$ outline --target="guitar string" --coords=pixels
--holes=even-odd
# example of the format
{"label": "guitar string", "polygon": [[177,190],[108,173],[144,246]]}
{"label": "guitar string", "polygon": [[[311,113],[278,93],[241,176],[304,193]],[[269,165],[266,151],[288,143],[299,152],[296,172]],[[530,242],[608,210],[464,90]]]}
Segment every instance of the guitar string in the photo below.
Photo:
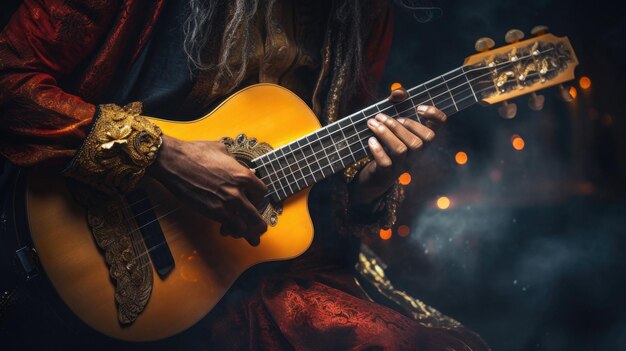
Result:
{"label": "guitar string", "polygon": [[[178,207],[172,211],[165,214],[137,228],[137,230],[138,230],[146,226],[151,224],[159,219],[160,219],[168,215],[173,211],[178,209]],[[142,214],[151,210],[153,210],[162,205],[162,203],[160,203],[155,205],[150,209],[142,211],[140,214]],[[453,106],[454,105],[450,104],[442,108],[444,110],[449,108]],[[477,91],[480,93],[488,89],[489,89],[493,88],[491,87]],[[290,184],[296,184],[297,186],[297,181],[301,180],[304,178],[299,178],[294,182]],[[137,216],[139,216],[139,213],[132,218],[128,220],[136,220]],[[459,100],[459,102],[467,99],[471,97],[472,96],[469,96]],[[148,197],[144,197],[146,198],[137,201],[134,203],[137,203],[146,199],[148,199]],[[411,110],[413,109],[408,109],[400,113],[403,113]],[[271,196],[271,194],[267,194],[265,197]],[[366,128],[366,129],[362,130],[365,131],[370,130]],[[332,164],[327,166],[332,168]],[[451,99],[445,99],[447,100],[443,100],[441,101],[446,101]],[[350,145],[353,145],[357,143],[354,143]],[[280,189],[283,190],[285,189]]]}
{"label": "guitar string", "polygon": [[[176,210],[180,208],[181,207],[177,207],[172,210],[173,211],[168,212],[161,216],[144,224],[131,232],[132,233],[137,230],[139,230],[170,214]],[[142,212],[140,213],[144,213],[153,210],[162,205],[162,203],[160,203],[155,205],[149,209]],[[454,105],[450,104],[442,108],[444,109],[444,110],[453,106]],[[492,88],[490,87],[480,90],[479,93]],[[139,214],[130,219],[129,219],[130,220],[136,220]],[[137,202],[142,201],[146,199],[149,199],[149,197],[145,197],[145,198],[135,202]],[[470,96],[467,97],[458,101],[462,101],[469,98]],[[403,112],[409,111],[412,109],[408,109]],[[365,129],[362,131],[366,131],[370,129]],[[302,178],[298,178],[297,180],[302,180]],[[264,197],[266,197],[272,194],[268,194]],[[294,182],[290,184],[297,184]],[[352,145],[356,144],[357,143],[353,143]],[[445,101],[447,100],[443,100],[441,101]]]}
{"label": "guitar string", "polygon": [[[164,240],[159,243],[154,245],[149,248],[146,247],[146,251],[138,255],[134,260],[149,254],[149,253],[168,242],[173,242],[177,240],[177,237],[181,235],[182,233],[171,235],[170,240]],[[178,206],[169,211],[164,214],[159,216],[152,220],[130,231],[129,234],[131,234],[142,229],[143,228],[171,214],[181,208]],[[163,204],[161,203],[151,208],[154,209]],[[171,222],[175,225],[179,225],[180,224],[176,221]],[[448,105],[442,109],[447,109],[453,105]],[[146,197],[138,201],[142,201],[150,197]],[[136,220],[136,216],[128,220]],[[486,88],[478,92],[481,92],[487,89],[492,89],[490,88]],[[146,266],[145,265],[140,267],[142,268]],[[146,265],[150,263],[149,261]],[[470,97],[464,98],[466,99]]]}
{"label": "guitar string", "polygon": [[[264,166],[268,174],[262,178],[262,180],[269,178],[270,181],[268,185],[274,187],[275,192],[279,190],[275,185],[277,183],[283,185],[281,180],[285,178],[286,176],[291,175],[293,176],[298,171],[304,174],[301,167],[297,164],[299,161],[293,163],[289,163],[277,170],[275,169],[283,165],[279,161],[277,167],[273,167],[275,159],[267,163],[263,163],[255,169],[258,169]],[[319,155],[323,157],[318,159],[317,156],[322,153],[325,155],[329,154],[325,151],[331,150],[330,155],[333,153],[331,149],[334,148],[338,151],[342,151],[345,147],[341,149],[337,150],[336,145],[331,136],[332,145],[326,146],[304,157],[304,160],[308,160],[312,157],[319,167],[319,161],[324,160],[324,155]],[[455,89],[457,89],[461,86],[468,84],[467,82],[464,82],[446,92],[444,92],[434,97],[431,97],[417,104],[419,105],[426,102],[431,101],[443,95],[451,95],[439,102],[441,103],[449,100],[453,100],[453,105],[449,105],[443,108],[444,109],[451,108],[454,104],[454,98],[450,92]],[[360,137],[360,133],[368,128],[358,131],[354,126],[359,123],[363,123],[364,120],[372,117],[379,112],[376,113],[365,117],[345,127],[341,127],[337,130],[330,133],[315,141],[318,141],[339,131],[343,132],[343,129],[347,128],[352,127],[357,131],[356,136]],[[473,87],[470,83],[470,87],[465,89],[458,93],[472,91],[472,95],[470,95],[465,98],[460,99],[457,101],[463,101],[477,94],[473,91]],[[284,152],[284,155],[281,157],[293,154],[298,151],[302,151],[302,148],[297,147],[292,150],[290,146],[290,151]],[[474,81],[484,77],[492,73],[491,72],[472,79],[471,81]],[[409,111],[413,110],[413,107],[408,109],[397,113],[398,114],[402,114]],[[396,108],[396,104],[379,111],[382,112],[391,108]],[[292,171],[292,166],[298,166],[296,171]],[[278,174],[282,170],[284,175],[284,176],[279,177]],[[271,172],[269,171],[268,164],[275,171]],[[492,88],[490,86],[489,88],[480,90],[479,93]],[[411,96],[410,99],[414,98],[418,95],[423,93],[418,93],[418,94]],[[291,172],[289,173],[284,172],[287,168]],[[312,168],[309,165],[313,163],[307,163],[308,168]],[[315,172],[312,171],[309,175],[314,175]],[[272,178],[273,175],[276,180],[275,182]],[[322,169],[329,165],[324,166],[320,168]],[[325,157],[329,161],[328,156]],[[350,146],[355,144],[353,142]],[[305,154],[303,151],[302,153],[304,156]],[[294,184],[293,182],[288,184]],[[457,107],[457,112],[459,111]],[[532,74],[528,76],[532,76]]]}
{"label": "guitar string", "polygon": [[[500,65],[504,66],[516,64],[531,57],[541,55],[553,50],[553,48],[543,51],[539,51],[536,55],[532,53],[528,55],[524,56],[513,62],[508,61],[496,64],[492,67],[487,66],[475,68],[467,71],[462,70],[462,73],[447,80],[444,76],[453,72],[456,70],[463,69],[464,66],[452,70],[406,91],[410,93],[413,90],[423,86],[426,88],[424,91],[412,96],[409,95],[408,99],[411,99],[420,94],[429,93],[429,91],[447,84],[447,83],[464,75],[466,77],[466,81],[447,91],[441,93],[434,97],[429,96],[431,101],[440,96],[447,94],[451,95],[451,91],[469,83],[471,89],[471,82],[493,73],[493,70],[499,68]],[[339,123],[347,118],[352,118],[352,116],[356,116],[360,113],[365,114],[364,111],[388,101],[388,98],[379,102],[353,114],[345,118],[343,118],[324,127],[325,130],[332,125]],[[471,79],[472,80],[467,79],[467,74],[475,71],[484,70],[486,69],[490,71],[482,75]],[[305,145],[296,147],[295,149],[289,149],[292,151],[283,152],[282,157],[301,150],[305,147],[310,145],[306,144]],[[279,150],[282,150],[286,145],[271,151],[253,160],[253,162],[270,155]],[[425,85],[438,79],[442,79],[444,81],[432,87],[429,88]],[[342,127],[322,137],[323,138],[338,132],[350,126],[345,127]],[[394,104],[375,113],[376,114],[395,106]],[[290,145],[308,136],[308,135],[288,144]],[[317,133],[319,129],[309,134],[310,135]],[[259,167],[267,165],[264,161]],[[370,115],[365,118],[371,118],[374,115]],[[466,89],[462,91],[468,91]],[[277,172],[272,173],[276,174]]]}
{"label": "guitar string", "polygon": [[[431,102],[437,97],[447,94],[451,95],[450,96],[449,98],[443,99],[440,103],[445,101],[452,100],[453,104],[447,106],[442,108],[442,110],[444,110],[453,107],[451,106],[455,106],[455,110],[456,108],[458,113],[459,110],[456,106],[455,101],[451,93],[452,90],[459,88],[459,87],[467,84],[472,88],[471,84],[468,84],[469,82],[474,81],[493,73],[492,71],[477,77],[470,79],[472,80],[467,80],[467,75],[466,77],[467,81],[453,88],[434,97],[430,97],[430,99],[426,99],[424,102],[431,100]],[[461,76],[462,75],[459,75],[455,77],[448,80],[445,79],[445,74],[433,79],[433,80],[443,78],[444,82],[430,88],[429,88],[423,92],[418,93],[412,96],[408,95],[410,96],[406,99],[411,99],[417,96],[418,95],[428,91],[428,89],[432,90],[436,87],[440,86],[447,83],[449,81]],[[363,121],[364,120],[372,117],[379,113],[391,108],[396,108],[397,115],[399,115],[405,113],[405,112],[414,110],[414,108],[410,108],[400,112],[397,112],[397,108],[395,104],[385,108],[382,110],[380,110],[374,114],[369,116],[354,123],[352,124],[355,124]],[[132,231],[131,232],[131,233],[141,229],[142,228],[172,213],[178,209],[178,207],[170,211],[159,217],[143,225]],[[163,241],[149,249],[148,248],[146,253],[150,252],[157,247],[164,244],[167,241]],[[140,213],[141,214],[142,214],[151,210],[153,210],[162,204],[157,204],[151,208]],[[332,145],[316,152],[313,154],[315,155],[321,151],[323,151],[327,149],[329,149],[334,146],[336,150],[336,145]],[[417,86],[406,91],[409,92],[415,89],[419,88],[420,86],[424,86],[429,82],[426,82],[419,86]],[[370,129],[366,128],[360,131],[357,131],[357,136],[360,136],[360,133],[368,130]],[[461,102],[473,96],[468,95],[468,96],[457,101]],[[138,200],[133,203],[134,204],[135,204],[145,200],[146,199],[148,199],[148,197],[144,197],[146,198]],[[483,69],[492,68],[493,70],[493,67],[486,67],[482,68],[478,68],[473,70],[474,71]],[[489,87],[479,91],[479,93],[481,93],[486,90],[491,89],[494,87]],[[511,65],[514,63],[508,62],[507,62],[503,64],[504,66]],[[346,127],[339,127],[341,128],[331,133],[328,134],[330,135]],[[363,113],[363,115],[365,115],[364,110],[362,110],[353,115],[353,116],[359,113]],[[303,179],[298,178],[295,182],[289,184],[293,184],[297,185],[297,181]],[[338,162],[334,160],[334,162],[328,165],[327,166],[330,166],[332,171],[332,164]],[[524,56],[521,60],[531,56],[532,55],[526,55],[528,56]],[[473,95],[476,100],[476,92],[473,91]],[[338,161],[343,161],[347,157],[341,158]],[[536,73],[531,74],[528,76],[531,76],[535,74],[542,74],[536,72]],[[472,71],[463,72],[466,76],[466,74],[471,72]],[[549,51],[554,49],[550,49],[543,52],[542,53],[548,52]],[[460,92],[463,92],[468,91],[468,89],[465,89]],[[349,147],[353,145],[357,143],[353,143],[349,145],[347,146]],[[315,180],[315,178],[314,174],[309,174],[309,175],[314,177]],[[293,172],[288,175],[292,175],[296,173],[295,172]],[[357,141],[362,144],[362,140]],[[297,150],[292,150],[292,153],[298,150],[296,149]],[[303,174],[301,169],[298,170]],[[135,219],[136,221],[136,218],[137,214],[136,216],[132,218]],[[274,183],[270,183],[270,185],[274,185]],[[285,193],[284,189],[285,188],[281,188]],[[376,106],[381,103],[373,105]],[[371,106],[367,108],[366,109],[372,108],[371,107]],[[422,104],[423,102],[422,103],[418,103],[418,105]],[[381,101],[384,102],[388,100],[386,100]],[[342,149],[341,150],[345,149],[345,147]],[[320,169],[322,169],[326,166],[325,166]],[[519,59],[518,61],[515,62],[519,62]],[[453,69],[451,72],[454,71]],[[283,169],[280,170],[284,170],[284,167]],[[547,70],[550,71],[552,70]],[[413,115],[412,113],[411,116]],[[309,157],[308,155],[307,158]],[[272,194],[267,194],[270,195]]]}
{"label": "guitar string", "polygon": [[[291,188],[293,185],[299,192],[298,185],[298,181],[306,180],[307,177],[313,177],[313,179],[317,181],[315,174],[316,172],[304,174],[306,173],[301,170],[305,168],[298,168],[296,170],[283,176],[279,179],[270,183],[275,189],[274,194],[279,195],[280,190],[285,196],[289,196],[294,192],[287,192],[287,187]],[[330,162],[317,170],[318,173],[322,173],[323,177],[326,177],[323,171],[324,168],[329,167],[334,175],[336,171],[332,168],[334,164],[345,164],[346,159],[349,163],[349,159],[353,158],[353,153],[346,156],[340,156],[339,159],[332,161],[326,157]],[[364,138],[362,138],[348,144],[336,152],[339,156],[339,151],[347,149],[351,149],[352,146],[360,144],[361,149],[358,151],[364,151],[367,153],[367,147],[362,146]],[[369,133],[368,137],[374,135],[367,126],[365,128],[357,131],[357,134],[360,138],[362,133]],[[284,186],[281,179],[286,179],[287,176],[292,176],[294,180],[293,182],[288,181]],[[316,154],[325,150],[336,149],[334,144],[314,153]],[[453,107],[455,104],[449,104],[441,109],[444,110]],[[461,102],[473,97],[471,95],[464,98],[456,101]],[[291,172],[291,166],[295,165],[299,167],[296,162],[282,169],[288,168]],[[477,91],[480,93],[488,89],[493,89],[490,87]],[[401,114],[414,109],[411,108],[398,113]],[[295,173],[299,172],[304,176],[298,177]],[[267,197],[271,197],[271,192],[265,196]],[[442,102],[452,99],[448,98],[441,101]],[[275,187],[278,183],[279,188]]]}
{"label": "guitar string", "polygon": [[[364,138],[361,138],[361,133],[366,132],[373,134],[369,128],[366,128],[359,130],[355,127],[356,135],[360,138],[356,141],[348,144],[347,145],[339,149],[335,143],[326,147],[326,146],[310,155],[304,157],[304,160],[324,152],[325,156],[329,154],[325,152],[330,150],[330,154],[337,153],[341,157],[333,162],[328,157],[324,157],[318,160],[315,156],[315,162],[319,164],[319,160],[326,158],[329,162],[328,164],[321,167],[315,172],[309,167],[308,168],[312,171],[309,173],[305,171],[307,167],[300,167],[298,160],[287,165],[274,173],[270,174],[276,176],[277,180],[275,181],[270,178],[270,183],[267,185],[274,187],[274,193],[279,196],[278,191],[282,191],[286,196],[286,188],[292,185],[298,186],[297,182],[303,180],[306,182],[306,177],[312,176],[314,180],[318,180],[314,177],[316,172],[322,173],[323,176],[327,176],[323,173],[323,168],[330,167],[334,174],[335,170],[331,167],[336,163],[340,162],[344,165],[343,161],[347,160],[353,156],[354,152],[346,156],[341,156],[339,152],[351,147],[358,144],[361,144],[361,150],[367,151],[366,147],[362,146]],[[453,100],[453,104],[442,107],[442,111],[455,106],[453,98],[447,98],[440,101],[440,103],[450,100]],[[285,186],[281,180],[286,178],[288,176],[292,176],[295,180],[292,182],[287,182]],[[414,108],[410,108],[399,112],[395,115],[399,115],[414,110]],[[472,94],[460,99],[455,100],[458,102],[462,102],[472,97]],[[278,172],[287,170],[290,173],[284,172],[283,176],[278,176]],[[493,88],[492,86],[478,91],[480,93]],[[304,177],[299,177],[295,174],[299,171]],[[540,73],[533,73],[528,75],[530,77]],[[428,101],[431,99],[426,99],[426,100],[418,104],[418,105]],[[276,188],[276,184],[280,184],[280,188]],[[354,127],[358,123],[353,123]],[[360,123],[365,122],[362,119]],[[470,91],[466,89],[462,91]],[[266,177],[261,178],[266,180]],[[296,170],[293,169],[295,165]],[[412,114],[409,118],[413,116]]]}
{"label": "guitar string", "polygon": [[[457,101],[463,101],[477,94],[473,90],[473,86],[468,82],[473,82],[484,77],[494,73],[491,71],[480,76],[473,78],[470,80],[466,79],[466,81],[458,85],[453,88],[439,94],[435,96],[429,96],[429,98],[422,102],[417,104],[418,105],[422,104],[430,100],[431,102],[435,99],[441,96],[446,95],[451,95],[440,101],[440,103],[450,100],[454,103],[445,107],[444,109],[450,108],[454,106],[456,108],[454,99],[451,92],[465,85],[469,85],[469,88],[466,88],[458,93],[457,94],[465,92],[472,91],[472,95],[470,95],[465,98],[460,99]],[[268,183],[268,187],[273,186],[276,191],[275,183],[282,185],[281,179],[289,175],[294,175],[297,171],[289,173],[283,177],[278,177],[278,172],[283,171],[288,168],[290,169],[294,164],[297,165],[298,161],[287,165],[277,170],[273,166],[276,160],[271,160],[267,163],[264,162],[255,168],[255,170],[260,168],[264,166],[268,174],[260,179],[264,180],[269,178],[270,182]],[[343,132],[346,128],[353,127],[357,124],[361,123],[370,118],[381,112],[385,111],[388,109],[396,107],[396,105],[391,105],[368,116],[362,117],[358,120],[354,121],[350,124],[344,127],[340,127],[336,130],[328,134],[323,136],[315,141],[319,141],[326,137],[338,132]],[[311,154],[304,157],[305,161],[312,157],[313,157],[315,162],[319,164],[319,160],[321,160],[325,157],[319,159],[315,156],[323,152],[325,155],[329,155],[324,151],[327,151],[334,147],[336,148],[334,141],[331,136],[331,140],[334,144],[316,151]],[[298,146],[292,150],[289,146],[290,151],[284,152],[283,150],[283,155],[279,157],[285,157],[290,154],[293,156],[294,153],[298,151],[302,151],[304,147],[311,145],[305,144],[303,147]],[[506,62],[505,66],[508,65],[512,65],[526,59],[533,55],[527,55],[518,60],[514,62]],[[370,108],[388,100],[384,100],[380,102],[356,113],[350,116],[355,116],[359,113],[362,113],[364,116],[364,110],[370,109]],[[451,81],[457,77],[454,77],[444,82],[430,88],[429,89],[431,90],[439,86],[441,86],[446,82]],[[412,99],[425,92],[428,92],[428,89],[423,92],[420,92],[412,96],[410,96],[406,99]],[[254,160],[258,160],[270,154],[274,151],[283,149],[286,145],[278,149],[277,149]],[[413,110],[415,108],[410,108],[403,111],[397,113],[397,115]],[[274,169],[274,173],[269,171],[268,165]],[[480,90],[479,93],[492,88],[494,87],[490,87],[485,89]],[[415,89],[419,87],[428,83],[428,82],[418,86],[408,90]],[[357,132],[357,136],[363,131],[367,131],[367,127],[366,129]],[[334,123],[338,123],[341,121],[346,119],[344,118]],[[272,180],[272,176],[277,179],[276,181]],[[543,52],[544,53],[554,49],[550,49]],[[283,165],[279,162],[277,166],[281,166]],[[302,168],[298,168],[298,172],[302,170]],[[475,70],[481,69],[485,69],[483,68],[478,68]],[[442,78],[443,74],[442,76],[434,79]],[[486,67],[492,69],[494,67]],[[470,71],[463,73],[465,74],[470,72]],[[353,118],[349,116],[345,118]],[[300,152],[304,155],[306,153]],[[293,142],[287,145],[293,144]],[[327,166],[323,166],[322,169]],[[310,175],[313,175],[313,171]],[[527,75],[532,76],[533,74]],[[342,151],[345,147],[341,149]],[[457,108],[457,112],[459,111]],[[301,138],[297,140],[301,140]],[[327,128],[328,126],[324,127]]]}

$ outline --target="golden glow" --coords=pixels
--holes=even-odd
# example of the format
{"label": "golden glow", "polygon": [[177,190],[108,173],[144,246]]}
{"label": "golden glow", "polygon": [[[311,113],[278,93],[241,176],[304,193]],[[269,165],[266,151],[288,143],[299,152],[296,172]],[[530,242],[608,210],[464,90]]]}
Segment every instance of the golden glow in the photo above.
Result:
{"label": "golden glow", "polygon": [[591,86],[591,82],[590,78],[584,76],[580,78],[579,83],[580,88],[585,90],[590,88]]}
{"label": "golden glow", "polygon": [[437,201],[437,207],[440,209],[444,210],[448,209],[451,203],[450,199],[448,197],[442,196],[443,197],[439,197]]}
{"label": "golden glow", "polygon": [[569,93],[573,99],[576,99],[577,95],[577,91],[575,87],[573,86],[572,85],[569,89]]}
{"label": "golden glow", "polygon": [[382,240],[389,240],[392,236],[392,230],[390,229],[380,229],[379,235]]}
{"label": "golden glow", "polygon": [[402,87],[401,83],[396,82],[392,83],[392,84],[390,88],[391,91],[397,90],[402,88]]}
{"label": "golden glow", "polygon": [[523,138],[522,139],[519,135],[515,135],[511,138],[511,142],[514,149],[519,151],[524,149],[525,145],[525,142]]}
{"label": "golden glow", "polygon": [[398,179],[400,184],[402,185],[406,185],[410,184],[411,180],[411,176],[408,172],[404,172],[406,173],[401,174]]}
{"label": "golden glow", "polygon": [[456,153],[455,158],[456,163],[460,165],[465,165],[468,161],[468,157],[466,153],[462,151],[460,151]]}
{"label": "golden glow", "polygon": [[397,230],[398,235],[401,237],[407,237],[410,233],[410,228],[406,225],[400,225]]}

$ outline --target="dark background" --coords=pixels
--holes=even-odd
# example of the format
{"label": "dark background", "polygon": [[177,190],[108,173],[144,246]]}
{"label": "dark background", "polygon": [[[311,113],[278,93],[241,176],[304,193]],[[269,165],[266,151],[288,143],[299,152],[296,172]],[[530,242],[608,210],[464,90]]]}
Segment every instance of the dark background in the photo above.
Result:
{"label": "dark background", "polygon": [[[397,9],[394,40],[384,79],[384,89],[397,80],[408,88],[460,65],[465,57],[474,53],[474,41],[481,36],[493,37],[497,46],[504,45],[504,34],[511,28],[522,29],[528,38],[531,27],[539,24],[548,25],[552,34],[568,36],[580,61],[576,81],[569,82],[578,90],[577,98],[569,104],[560,100],[556,88],[541,92],[546,98],[544,110],[536,112],[527,107],[528,96],[515,99],[519,110],[513,120],[500,119],[496,106],[471,108],[451,117],[423,158],[411,171],[412,181],[406,188],[407,195],[398,224],[411,227],[408,237],[399,237],[396,226],[389,241],[378,238],[370,243],[389,265],[389,273],[396,286],[407,291],[478,332],[496,350],[626,350],[626,262],[623,256],[626,240],[626,153],[623,82],[626,59],[626,15],[620,2],[590,2],[553,0],[549,1],[412,2],[417,5],[438,7],[430,12]],[[525,148],[519,152],[513,149],[510,139],[515,133],[525,139]],[[454,162],[455,153],[462,150],[468,154],[469,162],[462,167]],[[453,204],[446,210],[437,209],[436,200],[441,196],[448,196]],[[581,89],[577,80],[582,76],[590,77],[592,84],[589,90]]]}
{"label": "dark background", "polygon": [[[626,18],[619,2],[579,2],[559,0],[545,1],[415,2],[418,6],[435,6],[434,10],[411,11],[397,7],[394,41],[381,91],[396,81],[412,86],[459,66],[465,57],[473,54],[474,40],[489,35],[501,46],[506,30],[517,27],[527,33],[536,24],[548,25],[552,33],[569,36],[580,62],[576,75],[589,77],[593,83],[590,89],[582,90],[576,81],[570,83],[579,90],[577,98],[569,104],[560,100],[555,89],[542,92],[546,97],[545,108],[538,113],[527,108],[527,97],[516,99],[518,114],[512,121],[500,118],[495,107],[473,107],[452,117],[414,169],[398,224],[410,226],[410,235],[401,238],[395,227],[390,240],[375,238],[370,243],[389,265],[389,274],[397,287],[407,291],[478,332],[496,350],[626,350],[625,260],[622,256],[626,240],[626,152],[623,80],[626,57]],[[7,1],[0,6],[0,23],[4,23],[19,1]],[[511,136],[519,134],[527,143],[522,151],[512,149]],[[469,162],[461,167],[454,162],[455,152],[463,150],[469,155]],[[440,210],[434,205],[439,196],[448,196],[452,203],[448,210]]]}

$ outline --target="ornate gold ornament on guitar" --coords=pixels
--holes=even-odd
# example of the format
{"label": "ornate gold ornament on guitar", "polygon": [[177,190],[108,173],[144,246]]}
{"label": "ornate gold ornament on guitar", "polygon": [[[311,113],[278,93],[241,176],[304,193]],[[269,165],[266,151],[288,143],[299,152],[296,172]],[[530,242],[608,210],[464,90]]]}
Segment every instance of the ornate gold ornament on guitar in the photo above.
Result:
{"label": "ornate gold ornament on guitar", "polygon": [[[136,233],[144,227],[157,225],[165,239],[154,243],[140,235],[132,235],[135,263],[143,270],[152,270],[152,290],[144,309],[132,323],[122,324],[118,318],[118,307],[114,297],[115,287],[102,253],[94,239],[83,207],[76,202],[67,188],[65,179],[55,174],[31,172],[27,178],[26,201],[30,234],[44,271],[63,301],[85,323],[106,336],[129,341],[145,341],[166,338],[188,329],[210,312],[240,275],[251,266],[270,261],[291,259],[305,252],[313,240],[313,228],[307,205],[310,186],[367,155],[367,138],[371,135],[365,124],[366,120],[381,111],[389,115],[417,118],[413,109],[420,104],[434,105],[450,115],[476,103],[494,104],[574,79],[574,68],[579,63],[567,38],[543,34],[524,41],[514,41],[503,47],[489,50],[493,43],[481,42],[479,53],[467,58],[463,66],[407,91],[411,98],[395,105],[384,100],[322,128],[313,112],[292,92],[273,84],[257,84],[235,93],[209,114],[193,122],[177,122],[150,118],[166,134],[184,140],[224,140],[233,155],[256,170],[257,174],[268,186],[267,202],[261,210],[269,225],[256,248],[244,240],[220,235],[218,224],[187,208],[179,207],[178,201],[163,186],[147,177],[138,185],[145,195],[134,202],[146,201],[155,218],[145,223],[127,223],[126,228]],[[166,249],[173,261],[160,268],[154,254]],[[129,201],[120,205],[119,211],[129,214],[135,204]]]}

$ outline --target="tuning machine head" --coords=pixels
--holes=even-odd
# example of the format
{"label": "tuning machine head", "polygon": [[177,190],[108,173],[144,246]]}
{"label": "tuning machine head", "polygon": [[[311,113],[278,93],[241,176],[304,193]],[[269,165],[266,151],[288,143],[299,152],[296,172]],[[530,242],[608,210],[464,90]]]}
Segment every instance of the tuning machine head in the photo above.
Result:
{"label": "tuning machine head", "polygon": [[505,119],[511,119],[515,117],[517,112],[517,106],[515,103],[507,102],[509,101],[505,101],[498,107],[498,112],[501,117]]}
{"label": "tuning machine head", "polygon": [[517,29],[510,29],[505,35],[505,42],[509,44],[517,42],[524,38],[524,34],[521,30]]}
{"label": "tuning machine head", "polygon": [[529,98],[528,103],[529,108],[534,111],[539,111],[543,109],[545,101],[545,97],[543,95],[539,95],[534,92],[532,92]]}
{"label": "tuning machine head", "polygon": [[539,36],[547,33],[549,28],[547,26],[543,25],[537,25],[532,28],[530,32],[532,36]]}
{"label": "tuning machine head", "polygon": [[489,50],[495,46],[495,44],[494,40],[488,37],[482,37],[477,40],[475,44],[475,50],[478,52],[484,52]]}
{"label": "tuning machine head", "polygon": [[570,93],[570,89],[565,87],[563,84],[559,84],[558,91],[559,96],[561,99],[562,100],[566,102],[571,102],[575,99],[574,98]]}

